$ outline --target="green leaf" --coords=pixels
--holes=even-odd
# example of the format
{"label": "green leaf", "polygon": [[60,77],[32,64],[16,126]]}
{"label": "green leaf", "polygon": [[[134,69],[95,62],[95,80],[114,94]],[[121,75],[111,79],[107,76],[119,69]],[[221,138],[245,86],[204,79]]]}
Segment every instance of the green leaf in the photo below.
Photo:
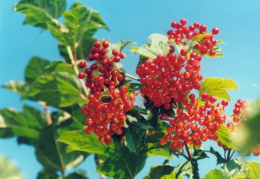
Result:
{"label": "green leaf", "polygon": [[222,124],[220,127],[219,131],[218,129],[216,133],[217,133],[219,137],[218,141],[219,141],[224,145],[232,149],[238,150],[236,149],[238,149],[236,145],[234,145],[232,141],[233,141],[234,137],[235,137],[233,133],[231,133],[229,129],[224,125]]}
{"label": "green leaf", "polygon": [[109,58],[113,56],[112,54],[112,50],[115,49],[116,49],[121,52],[127,45],[134,43],[133,41],[128,41],[124,42],[121,40],[116,44],[110,44],[110,45],[107,50],[107,58]]}
{"label": "green leaf", "polygon": [[175,171],[176,173],[176,178],[178,178],[182,173],[182,175],[186,175],[188,178],[192,178],[193,176],[192,170],[192,166],[191,161],[186,161],[188,162],[185,162],[179,165],[178,166]]}
{"label": "green leaf", "polygon": [[67,151],[83,151],[85,152],[98,154],[105,155],[105,153],[108,148],[104,143],[100,143],[97,136],[96,135],[92,133],[88,135],[83,132],[85,131],[71,131],[63,133],[59,138],[58,141],[61,142],[65,143],[69,145],[69,150]]}
{"label": "green leaf", "polygon": [[174,159],[173,158],[172,154],[169,149],[166,145],[163,146],[159,144],[160,139],[165,137],[166,133],[166,128],[169,127],[169,124],[164,122],[158,122],[158,126],[157,130],[151,131],[152,134],[147,136],[146,140],[147,146],[147,155],[150,156],[160,156]]}
{"label": "green leaf", "polygon": [[131,85],[127,86],[128,91],[132,92],[133,91],[137,91],[144,85],[137,83],[128,83]]}
{"label": "green leaf", "polygon": [[44,101],[49,105],[56,107],[64,107],[72,105],[76,103],[83,103],[84,101],[80,98],[81,88],[78,80],[76,77],[69,74],[65,72],[53,72],[52,74],[46,75],[41,76],[34,81],[30,87],[28,96],[33,99],[36,100]]}
{"label": "green leaf", "polygon": [[32,140],[32,144],[33,144],[37,143],[39,135],[40,130],[46,125],[45,118],[44,114],[42,113],[38,110],[34,108],[24,105],[23,110],[23,112],[19,112],[13,109],[9,108],[2,109],[0,112],[0,137],[11,137],[15,136],[22,137]]}
{"label": "green leaf", "polygon": [[57,179],[59,177],[54,171],[50,172],[51,171],[47,171],[44,169],[40,171],[37,176],[37,179]]}
{"label": "green leaf", "polygon": [[168,45],[168,39],[166,36],[159,34],[153,34],[147,39],[152,41],[150,42],[145,43],[142,47],[132,46],[130,52],[139,54],[144,57],[151,59],[153,59],[157,57],[157,55],[162,54],[165,56],[166,56],[170,49]]}
{"label": "green leaf", "polygon": [[224,163],[227,161],[219,154],[220,153],[216,151],[211,147],[209,151],[207,152],[209,152],[216,156],[217,158],[217,165],[220,164]]}
{"label": "green leaf", "polygon": [[218,99],[229,100],[230,102],[230,96],[227,91],[227,90],[231,90],[238,89],[238,87],[236,83],[232,80],[230,79],[212,78],[205,78],[201,83],[201,88],[199,91],[200,96],[203,92],[207,92],[209,95],[213,95],[217,97]]}
{"label": "green leaf", "polygon": [[34,58],[33,56],[27,65],[25,71],[25,75],[26,81],[30,84],[38,77],[44,74],[44,68],[51,63],[49,61],[39,57],[34,56]]}
{"label": "green leaf", "polygon": [[88,179],[88,176],[86,172],[82,170],[77,170],[77,171],[70,174],[64,177],[64,179]]}
{"label": "green leaf", "polygon": [[210,179],[217,178],[215,179],[219,178],[224,179],[229,179],[231,178],[231,174],[230,174],[223,169],[214,169],[212,170],[205,175],[205,178],[202,179]]}
{"label": "green leaf", "polygon": [[26,96],[29,86],[26,84],[22,82],[18,81],[11,81],[9,82],[2,86],[2,87],[12,91],[21,95],[22,96]]}
{"label": "green leaf", "polygon": [[131,152],[135,152],[139,151],[140,147],[143,146],[144,146],[144,141],[146,137],[146,133],[147,129],[151,128],[151,126],[137,119],[141,117],[140,116],[136,116],[126,115],[129,122],[128,126],[126,129],[125,134],[126,138],[125,142],[126,148],[127,146],[130,151]]}
{"label": "green leaf", "polygon": [[100,15],[100,14],[94,11],[89,8],[84,6],[81,3],[77,2],[72,5],[72,6],[69,10],[63,13],[64,19],[64,23],[66,26],[65,28],[56,23],[49,23],[48,26],[53,36],[62,44],[66,46],[75,47],[77,47],[83,38],[85,32],[87,36],[92,34],[86,31],[90,29],[107,28],[106,24],[105,24]]}
{"label": "green leaf", "polygon": [[3,179],[22,179],[24,178],[20,172],[15,165],[8,160],[8,158],[4,157],[0,157],[0,178]]}
{"label": "green leaf", "polygon": [[107,152],[106,154],[107,158],[105,159],[104,163],[100,163],[97,167],[96,171],[107,176],[111,178],[120,178],[131,179],[135,177],[142,169],[144,166],[145,162],[147,158],[147,155],[140,151],[137,153],[130,152],[128,148],[124,147],[120,147],[120,148],[112,150],[112,149]]}
{"label": "green leaf", "polygon": [[26,15],[26,17],[24,21],[24,24],[29,24],[35,26],[41,27],[43,30],[47,28],[47,23],[53,20],[58,18],[65,10],[66,6],[66,0],[47,0],[49,1],[43,0],[20,0],[15,6],[13,10],[16,12],[18,12],[22,13]]}
{"label": "green leaf", "polygon": [[248,178],[253,178],[251,179],[256,178],[260,178],[260,163],[253,161],[251,162],[247,162],[247,166],[249,173]]}
{"label": "green leaf", "polygon": [[248,169],[246,167],[246,160],[241,157],[239,157],[239,158],[231,160],[224,164],[225,165],[221,168],[223,168],[225,172],[230,173],[228,174],[232,177],[230,178],[246,178],[248,174]]}
{"label": "green leaf", "polygon": [[197,161],[200,160],[207,158],[209,158],[203,150],[197,149],[193,152],[193,159],[196,159]]}
{"label": "green leaf", "polygon": [[148,157],[155,156],[159,156],[173,159],[173,157],[169,149],[156,144],[148,143],[148,147],[147,151],[148,149],[147,153]]}
{"label": "green leaf", "polygon": [[176,179],[175,174],[174,167],[172,166],[168,163],[166,163],[166,164],[154,166],[151,167],[150,172],[142,179]]}
{"label": "green leaf", "polygon": [[66,72],[72,75],[75,75],[75,73],[73,69],[71,68],[73,67],[68,66],[70,65],[66,63],[61,61],[53,61],[52,63],[46,66],[45,65],[44,72],[46,74],[53,72]]}
{"label": "green leaf", "polygon": [[47,126],[41,131],[39,140],[39,144],[36,149],[36,156],[39,162],[44,166],[46,170],[51,171],[59,171],[67,169],[72,169],[74,168],[84,160],[86,156],[86,153],[79,152],[77,151],[68,153],[66,152],[66,148],[67,148],[65,144],[57,142],[57,138],[59,137],[55,130],[57,130],[52,126]]}

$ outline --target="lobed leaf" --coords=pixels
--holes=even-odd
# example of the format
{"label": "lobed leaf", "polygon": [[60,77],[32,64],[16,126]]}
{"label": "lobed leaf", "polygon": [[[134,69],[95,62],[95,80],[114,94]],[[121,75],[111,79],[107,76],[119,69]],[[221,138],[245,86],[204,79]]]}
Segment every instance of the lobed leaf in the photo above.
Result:
{"label": "lobed leaf", "polygon": [[85,134],[84,131],[70,131],[62,134],[58,139],[59,142],[61,142],[65,143],[69,145],[69,149],[68,152],[75,151],[83,151],[89,153],[93,153],[98,154],[105,155],[106,150],[108,150],[108,148],[104,143],[100,143],[97,136],[96,135],[92,133],[88,135]]}
{"label": "lobed leaf", "polygon": [[[152,166],[149,173],[142,179],[176,179],[174,168],[174,167],[169,164],[170,163],[166,163],[162,165],[160,165]],[[179,176],[178,179],[179,179],[183,177]]]}
{"label": "lobed leaf", "polygon": [[219,131],[218,129],[216,133],[217,133],[219,137],[218,141],[219,141],[224,145],[232,149],[236,150],[238,149],[236,145],[235,146],[233,142],[232,142],[234,138],[235,137],[233,133],[231,133],[229,129],[224,125],[223,124],[220,127]]}
{"label": "lobed leaf", "polygon": [[149,42],[145,43],[142,47],[132,46],[130,52],[139,54],[144,57],[149,59],[153,59],[157,57],[157,55],[162,54],[166,56],[170,49],[168,45],[168,39],[166,36],[159,34],[153,34],[149,36],[148,40],[151,40],[151,42]]}
{"label": "lobed leaf", "polygon": [[26,67],[25,72],[25,76],[26,82],[28,82],[30,84],[38,77],[44,74],[45,74],[44,68],[51,63],[47,60],[39,57],[33,56],[35,57],[32,57]]}
{"label": "lobed leaf", "polygon": [[32,83],[30,87],[28,96],[33,99],[36,100],[44,101],[49,105],[56,107],[64,107],[72,105],[76,103],[83,103],[84,101],[80,98],[81,88],[77,78],[65,72],[54,72],[52,73],[47,75],[43,75],[39,77]]}
{"label": "lobed leaf", "polygon": [[215,96],[219,99],[228,100],[230,101],[230,96],[227,90],[231,90],[238,89],[238,87],[236,83],[232,80],[231,79],[213,78],[205,78],[201,83],[201,87],[199,91],[199,95],[200,95],[204,92],[206,92],[210,95],[214,95]]}
{"label": "lobed leaf", "polygon": [[145,162],[147,158],[147,155],[140,151],[136,153],[130,152],[128,148],[124,147],[120,147],[113,149],[109,150],[106,154],[106,158],[104,162],[99,164],[97,167],[96,171],[109,177],[114,178],[120,178],[131,179],[135,177],[142,169],[144,166]]}
{"label": "lobed leaf", "polygon": [[42,130],[40,134],[39,143],[36,149],[36,156],[38,161],[44,166],[46,170],[51,171],[59,171],[67,169],[72,169],[74,168],[83,161],[87,155],[87,153],[79,152],[81,151],[76,151],[68,153],[67,152],[66,150],[67,146],[66,144],[57,142],[58,137],[59,137],[57,133],[56,134],[56,129],[52,126],[47,126]]}
{"label": "lobed leaf", "polygon": [[18,141],[25,143],[32,145],[35,145],[38,141],[39,134],[43,127],[46,126],[46,122],[45,115],[38,110],[34,108],[24,105],[23,110],[23,112],[19,112],[13,109],[9,108],[2,109],[0,112],[0,137],[5,138],[16,136],[18,137]]}
{"label": "lobed leaf", "polygon": [[15,5],[13,10],[16,12],[22,13],[26,15],[24,22],[24,24],[29,24],[34,26],[41,27],[43,31],[44,30],[47,29],[47,24],[55,19],[56,19],[62,15],[66,8],[66,0],[47,0],[49,1],[41,0],[21,0]]}

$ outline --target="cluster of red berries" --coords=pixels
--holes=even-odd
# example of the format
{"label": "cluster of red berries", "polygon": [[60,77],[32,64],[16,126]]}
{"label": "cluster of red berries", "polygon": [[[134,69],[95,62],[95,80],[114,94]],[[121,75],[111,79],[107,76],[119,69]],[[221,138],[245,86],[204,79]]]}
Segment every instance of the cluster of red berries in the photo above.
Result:
{"label": "cluster of red berries", "polygon": [[185,19],[181,19],[179,23],[175,22],[172,22],[171,24],[172,28],[174,28],[177,30],[170,30],[167,32],[169,40],[173,39],[174,40],[176,44],[178,44],[182,43],[187,44],[188,41],[193,39],[196,36],[200,34],[212,34],[212,36],[209,36],[205,37],[198,41],[199,42],[195,45],[195,49],[197,49],[203,55],[208,53],[211,56],[213,56],[217,53],[213,49],[217,42],[213,37],[213,35],[217,35],[219,33],[219,29],[217,28],[213,28],[211,33],[207,33],[207,27],[204,25],[200,25],[199,23],[195,22],[194,24],[187,27],[186,28],[187,20]]}
{"label": "cluster of red berries", "polygon": [[[135,95],[127,93],[127,87],[122,84],[119,88],[119,83],[124,80],[124,76],[120,74],[115,64],[125,57],[124,53],[120,52],[116,49],[113,49],[112,52],[113,57],[109,58],[106,56],[109,45],[109,41],[103,41],[102,44],[98,41],[96,41],[93,48],[91,49],[91,53],[88,57],[89,61],[94,61],[94,63],[88,66],[85,61],[81,61],[78,65],[82,68],[89,66],[85,69],[85,73],[81,72],[77,75],[81,79],[86,79],[86,86],[90,89],[91,93],[88,97],[89,101],[87,105],[82,108],[82,114],[87,115],[86,123],[88,127],[85,129],[85,133],[89,135],[92,131],[98,136],[100,142],[105,142],[108,146],[111,142],[111,136],[115,134],[120,135],[123,133],[124,122],[127,120],[125,112],[129,111],[134,107],[133,102],[135,102]],[[109,99],[103,102],[102,98]]]}
{"label": "cluster of red berries", "polygon": [[144,85],[140,90],[143,97],[146,95],[154,104],[154,106],[159,107],[163,105],[165,109],[170,109],[173,101],[178,102],[183,101],[187,101],[186,97],[188,92],[192,90],[192,89],[199,90],[201,86],[200,82],[203,78],[199,72],[201,68],[200,63],[202,56],[198,54],[194,53],[188,55],[186,49],[181,49],[179,57],[173,52],[169,52],[166,57],[160,54],[152,61],[146,59],[145,63],[140,65],[136,71],[140,78],[140,83]]}
{"label": "cluster of red berries", "polygon": [[215,96],[210,96],[205,92],[201,94],[200,99],[204,101],[204,105],[199,107],[198,100],[194,94],[190,94],[186,100],[181,102],[183,109],[177,107],[177,113],[175,118],[169,120],[170,127],[166,128],[167,134],[165,137],[160,140],[160,144],[164,145],[168,142],[171,142],[172,149],[182,149],[184,146],[184,142],[188,144],[192,143],[196,147],[201,145],[201,141],[214,140],[214,141],[218,140],[218,136],[216,132],[220,127],[220,125],[225,123],[226,118],[223,113],[224,109],[228,104],[228,100],[224,100],[220,103],[214,104],[218,101]]}

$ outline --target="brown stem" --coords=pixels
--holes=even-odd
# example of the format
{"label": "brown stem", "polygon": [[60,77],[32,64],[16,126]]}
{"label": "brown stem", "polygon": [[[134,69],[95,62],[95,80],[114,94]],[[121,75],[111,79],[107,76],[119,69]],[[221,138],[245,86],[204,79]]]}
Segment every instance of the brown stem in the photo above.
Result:
{"label": "brown stem", "polygon": [[[186,151],[187,152],[189,157],[189,161],[193,160],[192,159],[192,155],[189,147],[186,142],[184,142]],[[196,169],[196,172],[194,172],[194,168],[193,167],[194,178],[199,179],[200,179],[198,171]],[[192,162],[191,163],[192,165]]]}
{"label": "brown stem", "polygon": [[233,152],[228,160],[231,160],[233,156],[236,151],[234,149]]}
{"label": "brown stem", "polygon": [[62,176],[65,176],[65,170],[63,169],[61,170]]}
{"label": "brown stem", "polygon": [[192,155],[190,150],[186,142],[184,142],[185,148],[187,153],[189,157],[189,161],[190,160],[192,159]]}
{"label": "brown stem", "polygon": [[51,125],[52,123],[52,119],[49,111],[49,107],[47,106],[45,106],[46,120],[48,125]]}

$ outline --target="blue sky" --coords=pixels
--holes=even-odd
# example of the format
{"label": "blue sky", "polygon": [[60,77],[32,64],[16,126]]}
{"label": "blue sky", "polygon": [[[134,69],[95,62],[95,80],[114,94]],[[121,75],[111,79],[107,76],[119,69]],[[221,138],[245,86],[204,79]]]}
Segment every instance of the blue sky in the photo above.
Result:
{"label": "blue sky", "polygon": [[[231,104],[227,112],[231,112],[233,107],[232,105],[240,98],[251,101],[256,98],[260,98],[260,60],[259,56],[260,40],[260,0],[243,1],[245,0],[217,0],[213,1],[205,0],[187,0],[183,1],[169,0],[157,1],[159,0],[126,0],[122,1],[118,0],[114,0],[104,1],[100,0],[90,1],[81,0],[82,3],[99,12],[109,27],[109,31],[103,30],[99,30],[95,37],[110,39],[111,43],[116,43],[121,40],[125,41],[130,40],[134,41],[137,46],[141,46],[144,41],[150,34],[155,33],[165,34],[170,28],[170,22],[186,18],[189,24],[196,22],[207,25],[208,29],[215,27],[219,28],[220,32],[216,39],[223,39],[225,43],[221,45],[225,57],[212,60],[205,58],[202,63],[202,73],[204,77],[217,77],[233,79],[238,85],[240,89],[235,91],[230,92],[231,96]],[[11,80],[24,80],[24,73],[25,67],[31,57],[35,55],[51,60],[62,60],[57,48],[57,41],[52,37],[48,31],[40,32],[40,28],[35,28],[28,25],[23,25],[24,15],[12,12],[13,5],[19,0],[2,0],[0,3],[0,86]],[[36,178],[38,171],[42,168],[35,158],[33,148],[24,145],[18,146],[15,139],[0,139],[0,155],[6,155],[17,163],[17,164],[26,177],[30,179]],[[11,107],[21,110],[24,103],[37,106],[37,104],[26,101],[20,101],[19,96],[4,89],[0,89],[0,108]],[[138,56],[133,54],[127,54],[127,58],[122,61],[123,65],[128,73],[134,75],[134,71],[138,60]],[[204,176],[211,168],[215,167],[215,157],[210,155],[211,159],[202,160],[199,164],[201,176]],[[93,158],[89,157],[79,168],[86,168],[91,178],[96,178],[99,176],[93,172],[95,168]],[[149,170],[150,166],[162,163],[164,159],[160,158],[153,158],[148,160],[145,168],[136,178],[142,178]],[[172,165],[177,165],[180,159],[171,161]],[[68,8],[75,0],[68,0]],[[249,160],[257,160],[253,156],[246,158]],[[207,148],[213,143],[204,147]]]}

